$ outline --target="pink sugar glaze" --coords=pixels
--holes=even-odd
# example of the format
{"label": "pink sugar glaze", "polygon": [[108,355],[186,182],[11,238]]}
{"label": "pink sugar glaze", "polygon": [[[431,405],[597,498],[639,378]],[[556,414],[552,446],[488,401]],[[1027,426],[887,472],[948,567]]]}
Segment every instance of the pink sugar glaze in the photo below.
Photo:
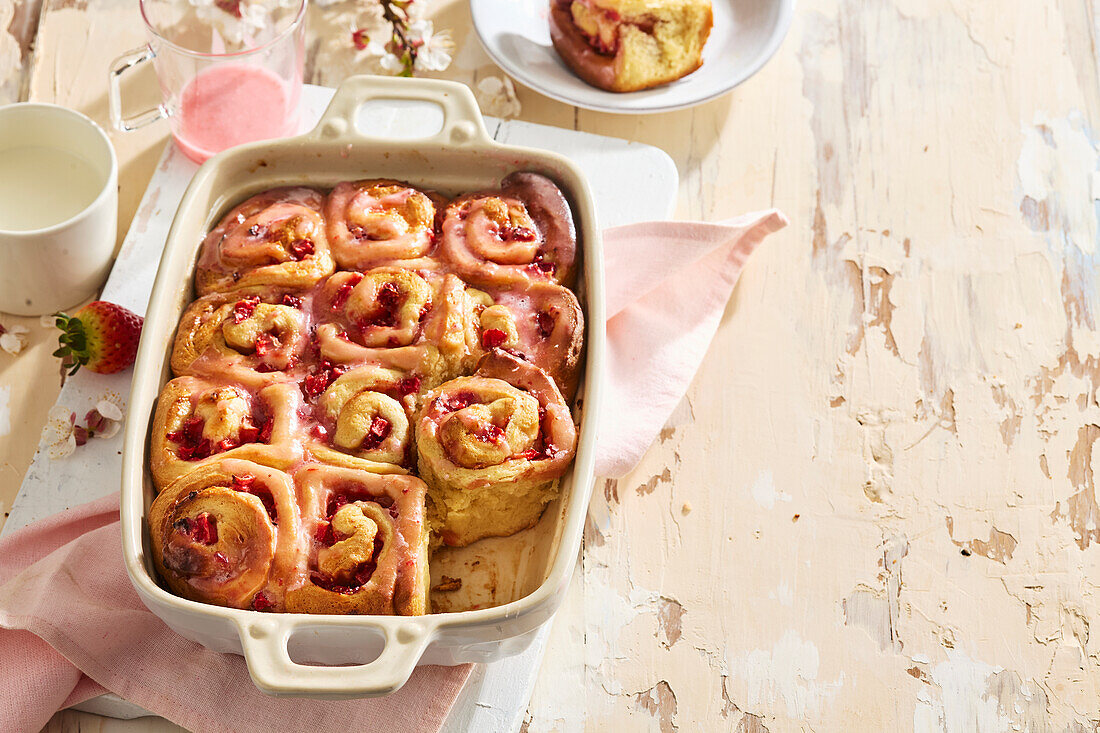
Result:
{"label": "pink sugar glaze", "polygon": [[216,153],[239,144],[290,135],[297,131],[299,91],[297,87],[290,88],[279,76],[264,68],[241,64],[220,64],[200,72],[184,89],[181,95],[179,118],[174,133],[177,144],[189,158],[200,164]]}

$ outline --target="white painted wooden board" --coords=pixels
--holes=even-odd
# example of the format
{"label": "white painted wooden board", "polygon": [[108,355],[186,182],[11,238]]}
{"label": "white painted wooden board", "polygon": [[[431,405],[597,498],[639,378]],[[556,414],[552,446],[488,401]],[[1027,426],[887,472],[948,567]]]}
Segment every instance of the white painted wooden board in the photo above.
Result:
{"label": "white painted wooden board", "polygon": [[[571,157],[587,175],[595,197],[602,227],[670,217],[675,204],[678,182],[677,170],[668,155],[652,146],[580,132],[522,122],[486,118],[487,127],[496,141],[553,150]],[[160,254],[179,201],[197,167],[169,144],[163,153],[101,296],[143,314],[147,304]],[[121,432],[110,440],[93,440],[67,459],[51,460],[41,451],[36,455],[0,535],[60,511],[118,490],[121,467]],[[518,729],[522,721],[550,631],[548,624],[525,653],[491,664],[477,665],[452,711],[446,731],[486,730],[501,731]],[[82,371],[65,383],[57,402],[82,416],[105,392],[114,392],[125,402],[129,392],[131,373],[104,376]],[[425,119],[403,105],[398,112],[375,109],[359,118],[377,134],[410,134],[410,120]],[[149,713],[112,695],[107,695],[78,708],[115,717],[138,717]],[[308,85],[303,96],[303,124],[308,128],[314,123],[330,99],[333,90]]]}

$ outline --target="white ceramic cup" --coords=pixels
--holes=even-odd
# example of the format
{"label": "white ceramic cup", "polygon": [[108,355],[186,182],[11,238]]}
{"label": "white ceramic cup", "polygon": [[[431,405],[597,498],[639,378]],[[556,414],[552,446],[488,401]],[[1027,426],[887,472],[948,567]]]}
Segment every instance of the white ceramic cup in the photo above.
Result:
{"label": "white ceramic cup", "polygon": [[[64,155],[75,156],[88,166],[80,166],[84,188],[98,185],[98,193],[89,194],[90,202],[84,208],[55,223],[49,219],[50,207],[62,210],[47,194],[28,205],[40,204],[38,228],[25,228],[25,223],[4,222],[0,205],[0,311],[21,315],[41,315],[73,306],[93,296],[103,284],[110,270],[116,242],[118,164],[112,144],[102,129],[88,117],[61,106],[37,103],[19,103],[0,107],[0,160],[47,158],[55,160]],[[55,186],[73,185],[73,181],[57,180]]]}

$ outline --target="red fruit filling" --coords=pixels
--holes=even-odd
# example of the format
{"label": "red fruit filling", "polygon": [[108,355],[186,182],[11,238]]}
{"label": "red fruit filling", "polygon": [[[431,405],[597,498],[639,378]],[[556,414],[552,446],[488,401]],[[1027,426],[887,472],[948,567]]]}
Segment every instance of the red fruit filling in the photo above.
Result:
{"label": "red fruit filling", "polygon": [[545,311],[539,311],[535,316],[539,335],[544,338],[548,338],[552,335],[556,320],[554,315]]}
{"label": "red fruit filling", "polygon": [[396,326],[398,321],[398,312],[403,300],[402,294],[396,283],[387,280],[379,289],[377,296],[378,307],[370,318],[368,325],[379,327],[391,328]]}
{"label": "red fruit filling", "polygon": [[328,361],[323,361],[314,372],[306,376],[302,383],[301,388],[306,397],[315,398],[322,394],[334,380],[346,372],[347,368],[341,365],[334,365]]}
{"label": "red fruit filling", "polygon": [[259,428],[251,425],[245,425],[240,428],[239,433],[240,444],[256,443],[259,435]]}
{"label": "red fruit filling", "polygon": [[479,441],[489,443],[497,443],[504,436],[504,429],[492,423],[489,423],[474,434]]}
{"label": "red fruit filling", "polygon": [[273,419],[269,419],[260,426],[258,435],[257,436],[257,442],[268,444],[270,445],[273,428]]}
{"label": "red fruit filling", "polygon": [[268,488],[261,484],[257,486],[255,476],[246,474],[242,476],[233,476],[231,488],[235,490],[251,494],[260,499],[273,524],[277,524],[278,513],[274,497]]}
{"label": "red fruit filling", "polygon": [[531,242],[536,240],[537,236],[536,232],[528,227],[518,227],[506,226],[501,228],[500,233],[500,237],[503,241],[510,242],[520,241],[521,242]]}
{"label": "red fruit filling", "polygon": [[370,428],[360,446],[360,450],[372,450],[378,447],[388,436],[392,430],[392,424],[384,418],[377,416],[373,418]]}
{"label": "red fruit filling", "polygon": [[214,445],[214,453],[218,453],[227,451],[237,447],[241,444],[239,441],[233,438],[225,438]]}
{"label": "red fruit filling", "polygon": [[330,523],[326,521],[319,521],[314,537],[316,541],[327,547],[331,547],[336,541],[335,536]]}
{"label": "red fruit filling", "polygon": [[236,475],[232,476],[232,481],[231,488],[240,491],[250,491],[255,481],[255,476],[250,474],[240,475],[241,476]]}
{"label": "red fruit filling", "polygon": [[507,335],[503,330],[497,329],[487,329],[482,334],[481,340],[483,348],[490,349],[498,347],[504,344],[507,339]]}
{"label": "red fruit filling", "polygon": [[311,240],[305,239],[296,239],[289,243],[288,248],[292,259],[299,262],[308,256],[315,254],[315,245]]}
{"label": "red fruit filling", "polygon": [[363,276],[361,273],[354,273],[348,277],[347,281],[340,285],[335,295],[331,308],[334,311],[339,310],[347,301],[352,291],[358,283],[362,280]]}
{"label": "red fruit filling", "polygon": [[259,296],[253,296],[237,302],[234,307],[232,314],[232,319],[235,324],[239,324],[251,317],[260,301]]}
{"label": "red fruit filling", "polygon": [[263,592],[259,592],[254,598],[251,603],[252,610],[261,611],[266,611],[274,608],[274,604]]}
{"label": "red fruit filling", "polygon": [[419,392],[421,385],[421,380],[419,376],[413,375],[401,380],[398,386],[398,391],[401,396],[405,396]]}
{"label": "red fruit filling", "polygon": [[323,425],[315,425],[310,429],[310,434],[316,439],[323,442],[327,439],[328,431]]}
{"label": "red fruit filling", "polygon": [[476,402],[480,401],[477,395],[469,391],[463,391],[452,395],[443,397],[440,401],[444,412],[454,412],[463,409]]}
{"label": "red fruit filling", "polygon": [[345,583],[340,583],[331,578],[323,576],[320,572],[311,572],[311,582],[329,591],[346,595],[353,593],[369,581],[377,567],[377,559],[383,547],[383,542],[380,534],[375,537],[372,555],[371,559],[361,564],[355,571],[351,580]]}
{"label": "red fruit filling", "polygon": [[185,535],[195,542],[205,545],[212,545],[218,541],[217,523],[215,518],[208,513],[204,512],[192,518],[184,517],[178,520],[173,524],[173,528]]}
{"label": "red fruit filling", "polygon": [[203,460],[214,453],[210,440],[203,438],[196,444],[192,446],[186,445],[180,445],[177,451],[177,455],[181,460],[190,461]]}
{"label": "red fruit filling", "polygon": [[302,305],[302,301],[300,297],[285,293],[281,300],[282,305],[298,309],[300,309]]}
{"label": "red fruit filling", "polygon": [[326,506],[326,517],[331,519],[338,510],[349,502],[348,497],[343,494],[339,494],[330,497]]}
{"label": "red fruit filling", "polygon": [[178,457],[182,460],[189,461],[200,460],[210,456],[214,451],[209,439],[203,438],[202,434],[205,424],[204,420],[198,416],[192,416],[185,421],[179,430],[168,433],[167,439],[178,444],[176,452]]}
{"label": "red fruit filling", "polygon": [[537,272],[550,275],[554,274],[556,270],[556,265],[552,262],[546,260],[541,250],[535,257],[532,263],[527,268],[533,272]]}
{"label": "red fruit filling", "polygon": [[254,344],[255,355],[262,358],[278,348],[280,344],[277,338],[271,334],[267,333],[262,333],[256,336]]}

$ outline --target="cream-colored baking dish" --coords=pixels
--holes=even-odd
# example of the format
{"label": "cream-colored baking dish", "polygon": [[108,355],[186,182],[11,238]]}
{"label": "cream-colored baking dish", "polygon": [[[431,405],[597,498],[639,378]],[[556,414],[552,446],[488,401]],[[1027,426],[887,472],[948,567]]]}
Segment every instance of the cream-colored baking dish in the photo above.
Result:
{"label": "cream-colored baking dish", "polygon": [[[123,552],[131,581],[145,605],[175,631],[216,651],[244,654],[255,685],[269,694],[335,698],[383,695],[402,687],[417,664],[454,664],[491,661],[523,651],[559,606],[574,567],[592,489],[596,422],[605,347],[602,254],[593,200],[583,174],[566,157],[545,151],[497,144],[489,137],[470,89],[451,82],[361,76],[342,83],[315,130],[297,138],[238,147],[214,157],[199,169],[182,199],[167,240],[149,304],[135,368],[129,420],[125,436],[121,503]],[[211,606],[176,597],[157,584],[151,562],[145,517],[155,493],[148,467],[148,435],[159,390],[170,377],[169,352],[180,314],[193,297],[192,276],[198,249],[205,232],[234,204],[263,189],[292,183],[328,188],[340,181],[359,178],[396,178],[449,194],[497,186],[504,175],[515,170],[535,170],[555,180],[571,202],[578,229],[584,267],[577,290],[586,312],[586,352],[579,446],[572,471],[561,481],[561,492],[536,527],[510,538],[485,540],[465,549],[439,553],[432,563],[433,584],[443,575],[465,577],[461,591],[438,595],[444,612],[415,617],[270,614]],[[357,129],[358,111],[366,101],[384,99],[434,102],[444,111],[442,129],[432,137],[414,140],[382,140]]]}

